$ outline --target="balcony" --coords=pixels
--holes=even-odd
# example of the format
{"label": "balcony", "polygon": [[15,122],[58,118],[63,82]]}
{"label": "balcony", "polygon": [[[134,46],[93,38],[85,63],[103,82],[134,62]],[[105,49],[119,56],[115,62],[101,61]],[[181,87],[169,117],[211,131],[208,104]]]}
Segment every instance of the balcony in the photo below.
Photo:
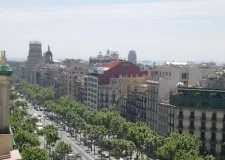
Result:
{"label": "balcony", "polygon": [[174,117],[174,114],[173,113],[169,113],[169,117]]}
{"label": "balcony", "polygon": [[179,129],[183,129],[183,125],[177,125],[178,130]]}
{"label": "balcony", "polygon": [[174,126],[174,123],[173,122],[169,122],[169,126]]}
{"label": "balcony", "polygon": [[194,120],[196,118],[192,115],[190,116],[189,117],[190,120]]}
{"label": "balcony", "polygon": [[216,127],[212,127],[211,130],[212,132],[216,132],[217,130],[217,128]]}
{"label": "balcony", "polygon": [[205,131],[206,129],[206,127],[205,126],[201,126],[200,129],[201,131]]}
{"label": "balcony", "polygon": [[179,115],[178,118],[179,119],[183,119],[183,115]]}
{"label": "balcony", "polygon": [[202,116],[201,120],[204,121],[206,120],[206,117],[204,116]]}
{"label": "balcony", "polygon": [[205,137],[200,137],[200,139],[201,141],[205,141]]}
{"label": "balcony", "polygon": [[195,130],[195,126],[189,126],[189,130]]}
{"label": "balcony", "polygon": [[[211,139],[210,137],[209,142],[212,144],[218,143],[217,142],[216,138]],[[219,141],[218,140],[218,142],[219,142]]]}

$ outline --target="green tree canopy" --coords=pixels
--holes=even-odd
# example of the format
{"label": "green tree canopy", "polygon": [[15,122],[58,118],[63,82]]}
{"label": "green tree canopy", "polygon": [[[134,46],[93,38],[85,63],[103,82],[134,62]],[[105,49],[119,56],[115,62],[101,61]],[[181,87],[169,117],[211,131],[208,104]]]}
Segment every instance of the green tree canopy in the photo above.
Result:
{"label": "green tree canopy", "polygon": [[22,153],[22,159],[25,160],[50,160],[50,159],[47,152],[44,150],[37,147],[34,147],[28,146],[26,147],[25,147]]}
{"label": "green tree canopy", "polygon": [[163,146],[158,149],[157,154],[160,157],[166,160],[179,160],[183,157],[188,157],[186,156],[193,157],[198,157],[200,153],[200,148],[201,144],[200,140],[196,137],[191,135],[185,135],[177,133],[172,133],[166,140],[165,144]]}
{"label": "green tree canopy", "polygon": [[63,159],[65,156],[72,152],[72,150],[71,145],[64,142],[65,141],[60,141],[57,145],[54,153],[54,157]]}
{"label": "green tree canopy", "polygon": [[24,130],[20,130],[16,133],[15,138],[15,140],[16,144],[20,151],[22,151],[24,146],[26,145],[35,146],[39,146],[40,144],[39,140],[38,139],[33,133],[29,133],[28,131]]}

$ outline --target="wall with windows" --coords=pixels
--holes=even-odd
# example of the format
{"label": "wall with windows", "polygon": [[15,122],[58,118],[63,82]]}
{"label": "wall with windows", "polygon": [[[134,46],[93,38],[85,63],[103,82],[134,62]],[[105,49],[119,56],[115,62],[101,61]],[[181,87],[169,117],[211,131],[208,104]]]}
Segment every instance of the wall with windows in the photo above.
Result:
{"label": "wall with windows", "polygon": [[98,76],[94,75],[88,75],[84,77],[84,104],[88,107],[95,109],[97,109],[98,103]]}
{"label": "wall with windows", "polygon": [[225,125],[223,125],[225,122],[225,110],[200,109],[184,108],[180,108],[176,107],[175,110],[175,116],[174,114],[175,120],[175,125],[174,125],[178,132],[186,134],[191,134],[195,135],[201,139],[207,151],[209,151],[212,155],[221,156],[221,154],[225,136],[223,130],[225,130]]}

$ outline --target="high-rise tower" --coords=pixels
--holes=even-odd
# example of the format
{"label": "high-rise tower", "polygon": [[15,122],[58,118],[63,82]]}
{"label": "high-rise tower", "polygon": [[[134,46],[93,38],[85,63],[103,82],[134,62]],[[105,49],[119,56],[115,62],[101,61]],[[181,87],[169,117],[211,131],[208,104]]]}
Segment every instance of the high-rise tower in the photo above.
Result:
{"label": "high-rise tower", "polygon": [[33,83],[33,70],[35,69],[36,65],[40,63],[42,60],[42,46],[41,42],[35,41],[31,41],[29,44],[29,54],[27,59],[26,68],[26,80],[29,82]]}
{"label": "high-rise tower", "polygon": [[136,51],[132,50],[130,51],[129,52],[128,57],[128,61],[133,63],[136,64],[137,62],[137,58]]}

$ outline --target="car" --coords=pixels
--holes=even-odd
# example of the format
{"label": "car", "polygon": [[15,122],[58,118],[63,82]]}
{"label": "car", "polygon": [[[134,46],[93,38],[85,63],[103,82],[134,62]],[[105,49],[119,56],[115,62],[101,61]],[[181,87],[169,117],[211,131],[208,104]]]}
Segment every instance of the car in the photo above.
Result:
{"label": "car", "polygon": [[67,155],[66,160],[76,160],[76,156],[73,154],[68,154],[68,157]]}
{"label": "car", "polygon": [[77,153],[76,156],[76,158],[81,158],[82,157],[81,154]]}

